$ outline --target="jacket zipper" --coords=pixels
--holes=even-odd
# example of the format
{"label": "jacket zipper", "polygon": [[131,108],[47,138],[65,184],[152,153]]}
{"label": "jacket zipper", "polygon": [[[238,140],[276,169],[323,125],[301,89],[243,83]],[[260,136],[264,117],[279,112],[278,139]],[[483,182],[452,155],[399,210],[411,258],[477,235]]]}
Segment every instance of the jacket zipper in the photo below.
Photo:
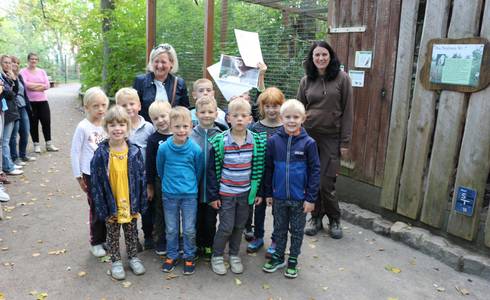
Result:
{"label": "jacket zipper", "polygon": [[[203,173],[206,171],[207,167],[207,157],[208,149],[207,151],[208,143],[208,131],[209,130],[205,129],[204,144],[204,168]],[[207,189],[206,185],[207,185],[205,173],[200,175],[203,176],[203,191],[204,189],[203,198],[203,202],[206,203],[207,203],[207,199],[206,190]]]}
{"label": "jacket zipper", "polygon": [[292,136],[289,136],[288,139],[287,149],[286,166],[286,189],[287,199],[290,200],[290,196],[289,179],[289,172],[290,154],[290,150],[292,138]]}

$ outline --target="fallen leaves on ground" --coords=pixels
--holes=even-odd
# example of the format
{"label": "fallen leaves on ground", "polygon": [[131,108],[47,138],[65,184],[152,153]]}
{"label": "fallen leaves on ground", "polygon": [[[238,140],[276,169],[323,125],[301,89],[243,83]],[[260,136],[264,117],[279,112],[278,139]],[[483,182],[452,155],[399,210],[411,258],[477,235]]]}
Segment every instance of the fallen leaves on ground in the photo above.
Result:
{"label": "fallen leaves on ground", "polygon": [[238,278],[235,278],[235,284],[238,286],[242,285],[242,281]]}
{"label": "fallen leaves on ground", "polygon": [[83,277],[87,275],[88,274],[84,271],[80,271],[80,273],[79,271],[77,275],[80,277]]}
{"label": "fallen leaves on ground", "polygon": [[130,287],[132,284],[132,283],[128,281],[124,281],[123,283],[122,281],[122,286],[126,288]]}
{"label": "fallen leaves on ground", "polygon": [[325,285],[322,289],[325,291],[329,290],[328,289],[327,285],[326,287]]}
{"label": "fallen leaves on ground", "polygon": [[40,253],[36,252],[34,253],[32,253],[32,255],[33,257],[37,257],[41,255]]}
{"label": "fallen leaves on ground", "polygon": [[388,297],[387,300],[398,300],[398,298],[396,297]]}
{"label": "fallen leaves on ground", "polygon": [[434,283],[433,285],[436,289],[438,292],[444,292],[445,290],[445,288],[443,287],[441,287]]}
{"label": "fallen leaves on ground", "polygon": [[44,292],[31,291],[30,293],[29,291],[29,295],[37,297],[36,298],[36,300],[43,300],[47,298],[48,297],[48,293]]}
{"label": "fallen leaves on ground", "polygon": [[342,272],[343,270],[344,272],[345,268],[341,267],[337,269]]}
{"label": "fallen leaves on ground", "polygon": [[470,295],[469,289],[468,291],[466,288],[461,288],[457,286],[454,288],[463,295],[465,296]]}
{"label": "fallen leaves on ground", "polygon": [[385,268],[385,270],[389,271],[393,273],[396,273],[397,274],[401,272],[401,269],[398,268],[391,265],[386,265]]}
{"label": "fallen leaves on ground", "polygon": [[9,249],[9,247],[2,247],[0,250],[3,251],[8,251]]}
{"label": "fallen leaves on ground", "polygon": [[268,284],[263,284],[262,287],[264,289],[270,289],[270,285]]}
{"label": "fallen leaves on ground", "polygon": [[5,298],[4,294],[0,292],[0,300],[5,300]]}
{"label": "fallen leaves on ground", "polygon": [[66,253],[67,250],[65,249],[59,249],[61,250],[57,250],[49,251],[48,254],[51,255],[58,255]]}
{"label": "fallen leaves on ground", "polygon": [[167,275],[165,279],[168,280],[172,280],[179,277],[180,276],[175,274],[171,273],[168,275]]}
{"label": "fallen leaves on ground", "polygon": [[107,256],[100,257],[99,260],[100,262],[105,263],[110,262],[111,259],[110,256],[106,255]]}

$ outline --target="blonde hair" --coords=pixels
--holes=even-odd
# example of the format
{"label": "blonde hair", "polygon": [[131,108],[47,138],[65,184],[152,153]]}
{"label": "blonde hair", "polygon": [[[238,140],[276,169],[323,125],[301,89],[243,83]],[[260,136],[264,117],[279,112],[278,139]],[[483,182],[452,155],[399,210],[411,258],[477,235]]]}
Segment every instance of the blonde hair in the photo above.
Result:
{"label": "blonde hair", "polygon": [[157,46],[151,51],[149,59],[149,62],[147,66],[147,70],[151,72],[154,72],[153,65],[154,60],[160,55],[164,53],[167,53],[169,59],[172,63],[172,68],[169,72],[173,74],[178,72],[179,67],[177,55],[175,49],[169,44],[165,43]]}
{"label": "blonde hair", "polygon": [[199,79],[195,81],[194,80],[193,87],[193,91],[196,91],[199,85],[207,83],[211,84],[212,87],[213,85],[212,81],[206,78],[202,78],[200,79]]}
{"label": "blonde hair", "polygon": [[287,111],[292,111],[300,113],[303,117],[304,116],[306,115],[305,108],[302,102],[301,102],[296,99],[289,99],[283,103],[280,109],[280,114],[283,115]]}
{"label": "blonde hair", "polygon": [[87,90],[86,91],[83,98],[83,106],[86,107],[90,105],[97,97],[102,97],[104,100],[106,105],[110,104],[109,103],[109,100],[107,96],[103,90],[100,87],[96,86],[97,87],[92,87]]}
{"label": "blonde hair", "polygon": [[116,92],[115,96],[116,104],[119,104],[123,97],[132,99],[137,101],[140,102],[140,100],[138,94],[136,90],[130,87],[123,87]]}
{"label": "blonde hair", "polygon": [[192,123],[192,119],[191,112],[186,108],[182,106],[178,106],[173,108],[172,109],[170,112],[170,123],[171,125],[174,121],[181,120],[189,122],[190,124]]}
{"label": "blonde hair", "polygon": [[169,102],[165,101],[155,101],[149,106],[149,110],[148,110],[150,118],[152,119],[158,115],[162,114],[163,113],[169,113],[172,108]]}
{"label": "blonde hair", "polygon": [[204,105],[211,105],[213,106],[215,111],[217,111],[217,104],[216,100],[212,97],[208,96],[203,96],[197,100],[195,104],[196,112],[200,111]]}
{"label": "blonde hair", "polygon": [[108,131],[108,124],[116,122],[121,123],[126,123],[127,125],[128,131],[128,135],[131,128],[131,121],[129,116],[124,108],[118,105],[113,105],[107,112],[103,120],[103,126],[106,132]]}
{"label": "blonde hair", "polygon": [[266,117],[265,116],[265,112],[264,109],[265,105],[277,105],[281,106],[285,101],[285,97],[282,91],[276,87],[270,87],[266,89],[258,96],[259,111],[262,118]]}
{"label": "blonde hair", "polygon": [[245,110],[249,113],[251,114],[251,107],[250,102],[241,97],[238,97],[229,102],[228,107],[228,113],[231,113],[240,110]]}

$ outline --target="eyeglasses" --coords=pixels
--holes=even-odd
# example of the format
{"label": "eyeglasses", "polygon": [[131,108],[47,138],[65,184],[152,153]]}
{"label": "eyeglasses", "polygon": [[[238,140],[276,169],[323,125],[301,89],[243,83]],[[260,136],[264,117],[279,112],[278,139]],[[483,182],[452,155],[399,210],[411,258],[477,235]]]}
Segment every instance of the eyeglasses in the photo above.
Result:
{"label": "eyeglasses", "polygon": [[155,50],[161,48],[165,50],[169,51],[173,48],[170,45],[166,44],[161,44],[157,46],[152,49]]}

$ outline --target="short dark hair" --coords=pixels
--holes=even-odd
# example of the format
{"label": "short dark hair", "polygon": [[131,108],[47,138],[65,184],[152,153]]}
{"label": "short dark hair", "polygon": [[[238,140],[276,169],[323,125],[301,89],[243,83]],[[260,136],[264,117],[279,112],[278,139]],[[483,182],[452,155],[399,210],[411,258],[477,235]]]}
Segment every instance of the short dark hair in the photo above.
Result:
{"label": "short dark hair", "polygon": [[36,53],[32,52],[30,52],[27,56],[27,60],[28,60],[33,56],[39,57]]}
{"label": "short dark hair", "polygon": [[319,77],[319,74],[317,68],[314,64],[313,59],[313,52],[315,48],[320,47],[327,49],[330,55],[330,62],[326,70],[324,77],[328,82],[335,79],[340,71],[340,62],[335,52],[332,48],[327,42],[323,41],[314,41],[311,46],[308,53],[305,61],[304,62],[304,66],[307,77],[311,79],[315,79]]}

